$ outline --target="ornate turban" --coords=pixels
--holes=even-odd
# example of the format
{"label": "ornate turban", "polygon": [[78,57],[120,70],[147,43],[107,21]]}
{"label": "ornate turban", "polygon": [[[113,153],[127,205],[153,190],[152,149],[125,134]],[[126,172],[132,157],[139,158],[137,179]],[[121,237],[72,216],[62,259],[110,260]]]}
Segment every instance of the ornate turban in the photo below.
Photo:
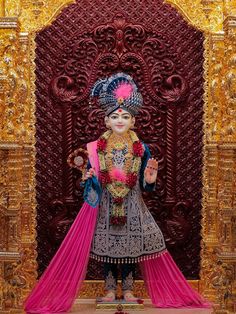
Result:
{"label": "ornate turban", "polygon": [[121,108],[127,111],[132,115],[136,115],[143,103],[142,95],[138,91],[137,86],[133,80],[132,77],[124,73],[118,73],[104,79],[99,79],[94,85],[91,91],[91,97],[97,97],[99,103],[101,107],[105,112],[106,115],[108,115],[119,108]]}

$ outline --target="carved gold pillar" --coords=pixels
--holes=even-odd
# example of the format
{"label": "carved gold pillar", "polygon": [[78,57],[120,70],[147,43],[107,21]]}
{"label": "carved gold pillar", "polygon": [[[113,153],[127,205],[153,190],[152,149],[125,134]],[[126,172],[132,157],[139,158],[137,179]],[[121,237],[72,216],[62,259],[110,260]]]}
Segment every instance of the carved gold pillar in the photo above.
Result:
{"label": "carved gold pillar", "polygon": [[224,90],[223,99],[221,136],[219,147],[219,173],[220,173],[218,190],[219,212],[219,239],[220,243],[217,256],[221,267],[221,274],[222,280],[220,288],[221,292],[221,308],[236,312],[236,252],[235,231],[236,201],[235,203],[236,187],[236,111],[236,24],[236,1],[225,1],[224,11],[225,17],[224,23],[225,39],[224,74],[222,78],[222,89]]}
{"label": "carved gold pillar", "polygon": [[0,236],[1,240],[0,251],[0,312],[9,312],[14,308],[22,308],[22,302],[26,295],[24,288],[31,288],[36,276],[35,232],[34,211],[35,206],[34,187],[34,109],[31,105],[30,77],[31,75],[28,40],[27,34],[21,32],[17,15],[20,13],[20,2],[14,2],[14,7],[9,1],[1,2],[0,33],[0,118],[1,123],[0,136],[0,161],[1,165],[0,194],[0,211],[1,227]]}
{"label": "carved gold pillar", "polygon": [[[217,310],[216,313],[235,313],[236,309],[235,273],[236,265],[235,234],[235,200],[236,188],[235,184],[236,170],[236,90],[235,86],[236,78],[236,1],[225,1],[223,9],[224,22],[223,23],[223,29],[220,33],[211,35],[210,46],[209,72],[210,77],[209,84],[209,96],[208,117],[211,122],[211,125],[206,133],[207,141],[205,159],[205,182],[204,186],[205,196],[205,217],[203,235],[203,241],[204,243],[202,255],[202,278],[206,279],[202,282],[206,285],[203,289],[206,295],[215,301]],[[212,235],[211,242],[205,232],[212,228]],[[215,223],[208,219],[214,212]],[[216,172],[209,176],[211,171]]]}
{"label": "carved gold pillar", "polygon": [[219,227],[218,223],[219,215],[218,192],[219,170],[219,158],[218,145],[220,136],[221,124],[221,119],[223,102],[222,93],[222,77],[224,70],[223,62],[224,48],[224,34],[222,31],[217,33],[212,33],[206,34],[205,47],[205,93],[204,140],[204,155],[203,178],[203,200],[202,241],[201,266],[201,279],[200,283],[202,293],[213,302],[217,302],[217,291],[212,282],[217,264],[216,252],[219,245]]}

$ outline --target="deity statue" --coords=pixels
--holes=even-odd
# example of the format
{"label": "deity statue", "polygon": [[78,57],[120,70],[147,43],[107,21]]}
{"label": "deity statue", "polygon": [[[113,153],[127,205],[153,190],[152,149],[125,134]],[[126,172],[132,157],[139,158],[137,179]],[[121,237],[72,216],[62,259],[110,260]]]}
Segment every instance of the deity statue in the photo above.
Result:
{"label": "deity statue", "polygon": [[[150,153],[146,144],[142,143],[132,129],[135,122],[135,116],[142,105],[142,97],[131,77],[123,73],[119,73],[106,80],[97,81],[92,91],[92,96],[98,97],[100,103],[105,113],[105,124],[109,130],[102,135],[97,142],[97,149],[100,168],[99,179],[102,189],[98,218],[91,249],[91,256],[96,259],[105,262],[105,286],[108,294],[101,300],[106,301],[114,301],[117,282],[117,266],[121,265],[123,297],[127,301],[134,301],[138,300],[132,295],[134,272],[134,265],[145,257],[150,258],[164,253],[166,248],[162,233],[147,208],[142,198],[141,190],[152,191],[155,186],[158,162],[154,159],[150,159]],[[84,180],[96,175],[90,164]],[[95,191],[91,188],[87,196],[86,202],[90,203],[90,195],[94,196]]]}
{"label": "deity statue", "polygon": [[104,302],[114,302],[116,297],[118,266],[121,269],[123,298],[127,302],[141,303],[140,299],[133,294],[135,264],[140,263],[145,281],[153,304],[158,307],[210,307],[209,303],[191,288],[171,257],[166,247],[162,232],[144,203],[142,196],[142,191],[152,192],[155,188],[155,184],[158,172],[158,161],[151,158],[148,146],[140,140],[133,130],[135,119],[143,103],[142,95],[132,77],[124,73],[117,73],[109,77],[98,80],[92,89],[91,96],[96,98],[105,114],[105,123],[108,130],[96,141],[87,144],[87,152],[79,148],[68,157],[68,165],[83,171],[84,198],[85,202],[61,246],[52,261],[25,303],[25,310],[29,313],[53,313],[69,310],[79,290],[85,275],[89,256],[104,264],[105,282],[106,295],[97,301]]}

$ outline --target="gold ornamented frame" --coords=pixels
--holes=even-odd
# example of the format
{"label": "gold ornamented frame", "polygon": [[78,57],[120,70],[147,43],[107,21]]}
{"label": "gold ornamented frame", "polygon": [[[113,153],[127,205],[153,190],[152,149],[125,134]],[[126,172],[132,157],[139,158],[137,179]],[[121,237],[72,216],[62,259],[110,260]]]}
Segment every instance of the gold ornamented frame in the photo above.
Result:
{"label": "gold ornamented frame", "polygon": [[[35,231],[36,224],[35,177],[35,141],[34,137],[35,131],[35,84],[34,65],[35,47],[35,32],[50,24],[64,7],[74,2],[70,0],[33,1],[23,0],[1,0],[0,7],[0,119],[1,123],[0,136],[0,217],[1,224],[0,235],[0,313],[12,313],[21,308],[23,301],[35,283],[37,274]],[[236,105],[236,0],[166,0],[191,24],[205,33],[205,52],[204,73],[205,77],[204,134],[204,164],[202,176],[203,180],[201,272],[200,280],[190,283],[206,297],[214,302],[216,310],[220,313],[234,313],[236,305],[236,283],[235,279],[236,267]],[[93,297],[91,291],[101,294],[103,289],[101,281],[84,282],[80,297]],[[146,295],[143,282],[139,281],[135,287],[139,295]]]}

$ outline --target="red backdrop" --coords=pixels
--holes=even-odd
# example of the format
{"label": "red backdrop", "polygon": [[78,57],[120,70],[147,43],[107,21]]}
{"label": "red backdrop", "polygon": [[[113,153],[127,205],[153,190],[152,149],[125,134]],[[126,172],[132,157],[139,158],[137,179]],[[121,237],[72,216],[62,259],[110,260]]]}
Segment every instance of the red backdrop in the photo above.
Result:
{"label": "red backdrop", "polygon": [[[144,98],[144,106],[136,121],[136,131],[141,139],[150,146],[152,154],[159,159],[159,172],[156,191],[150,195],[145,195],[146,203],[163,231],[168,248],[185,276],[189,278],[198,278],[200,255],[201,185],[203,121],[203,34],[186,23],[175,9],[159,0],[133,1],[124,0],[115,2],[106,0],[92,1],[81,0],[64,9],[52,24],[38,33],[36,37],[36,107],[37,193],[38,253],[39,273],[44,270],[61,242],[79,210],[82,200],[82,190],[79,186],[78,181],[80,174],[67,166],[66,159],[70,152],[79,147],[84,147],[87,142],[97,139],[104,130],[103,114],[97,105],[89,100],[89,94],[91,87],[98,78],[122,71],[133,76]],[[88,272],[88,278],[103,278],[103,270],[97,262],[91,260]]]}

